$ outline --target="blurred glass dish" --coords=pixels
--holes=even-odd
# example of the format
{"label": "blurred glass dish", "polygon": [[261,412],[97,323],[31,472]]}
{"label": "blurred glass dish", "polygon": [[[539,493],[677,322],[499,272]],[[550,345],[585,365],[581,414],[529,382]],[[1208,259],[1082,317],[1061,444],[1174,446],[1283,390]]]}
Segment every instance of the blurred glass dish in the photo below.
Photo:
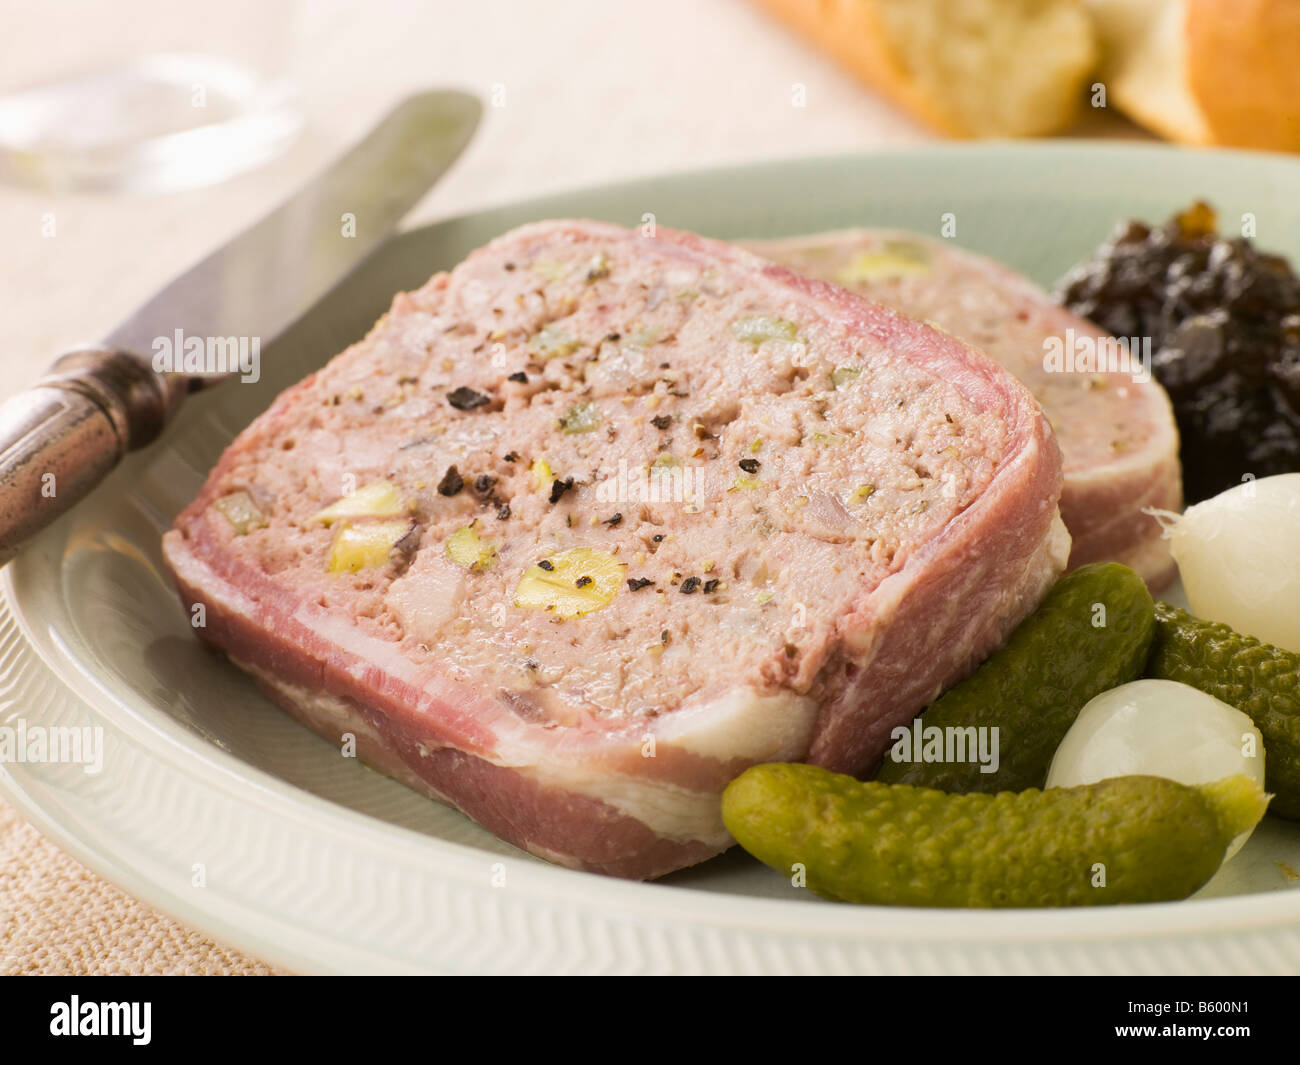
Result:
{"label": "blurred glass dish", "polygon": [[[56,4],[11,12],[5,23],[47,51],[40,83],[17,83],[11,63],[0,94],[0,181],[62,192],[84,190],[162,192],[215,183],[268,161],[291,144],[301,125],[289,80],[282,70],[291,4],[282,0],[256,5],[227,3],[216,19],[194,7],[162,7],[148,0],[135,0],[126,7],[131,18],[104,18],[104,9],[65,0]],[[24,55],[25,49],[6,47],[10,54]],[[50,80],[51,66],[60,72]]]}

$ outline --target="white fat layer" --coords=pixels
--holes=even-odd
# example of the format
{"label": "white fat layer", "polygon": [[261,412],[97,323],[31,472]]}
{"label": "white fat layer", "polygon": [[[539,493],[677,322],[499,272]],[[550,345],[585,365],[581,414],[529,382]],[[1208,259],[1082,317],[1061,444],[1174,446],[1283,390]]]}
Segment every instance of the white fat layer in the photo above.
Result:
{"label": "white fat layer", "polygon": [[[788,761],[804,757],[809,747],[818,712],[816,700],[790,692],[761,694],[751,689],[737,689],[701,705],[679,709],[648,730],[642,746],[643,757],[668,746],[711,760]],[[593,797],[648,826],[657,835],[679,841],[705,840],[720,846],[730,841],[722,822],[718,794],[701,792],[662,781],[586,769],[582,763],[542,763],[519,768],[541,784]]]}
{"label": "white fat layer", "polygon": [[373,768],[440,803],[451,805],[445,797],[437,793],[403,761],[381,733],[372,726],[356,708],[346,701],[284,681],[265,670],[233,657],[232,662],[293,703],[300,715],[310,721],[314,730],[332,743],[339,744],[346,733],[357,736],[359,759]]}
{"label": "white fat layer", "polygon": [[818,714],[818,704],[813,698],[786,691],[766,694],[740,687],[697,707],[685,707],[668,716],[654,729],[655,743],[665,743],[699,756],[720,761],[743,759],[754,762],[797,760],[807,753]]}
{"label": "white fat layer", "polygon": [[1062,572],[1067,564],[1072,544],[1071,538],[1058,510],[1054,515],[1050,531],[1046,552],[1049,562],[1049,568],[1054,574]]}
{"label": "white fat layer", "polygon": [[[509,768],[548,788],[596,799],[647,826],[655,835],[681,842],[703,840],[721,847],[730,840],[721,820],[717,794],[697,791],[666,782],[619,774],[581,763],[540,761],[529,764],[509,764]],[[335,743],[342,732],[349,731],[370,741],[371,749],[378,748],[383,757],[361,755],[373,767],[427,795],[432,786],[414,774],[383,735],[376,731],[347,700],[288,682],[257,667],[236,661],[237,665],[256,676],[291,700],[303,717]],[[747,697],[740,693],[722,700],[736,727],[741,727],[734,715],[746,705],[757,705],[763,715],[773,715],[778,697]],[[768,728],[768,734],[775,738],[780,730]],[[812,700],[790,697],[803,704]]]}
{"label": "white fat layer", "polygon": [[722,823],[719,796],[713,792],[701,792],[658,780],[612,773],[607,770],[589,769],[581,763],[556,766],[541,762],[530,766],[516,767],[517,771],[544,786],[596,799],[644,825],[657,836],[679,842],[704,841],[723,846],[731,839]]}
{"label": "white fat layer", "polygon": [[295,611],[293,618],[314,631],[339,648],[354,656],[347,668],[350,675],[361,681],[375,667],[408,684],[418,688],[421,684],[420,672],[416,665],[402,655],[394,644],[371,637],[360,631],[352,619],[332,615],[304,604]]}

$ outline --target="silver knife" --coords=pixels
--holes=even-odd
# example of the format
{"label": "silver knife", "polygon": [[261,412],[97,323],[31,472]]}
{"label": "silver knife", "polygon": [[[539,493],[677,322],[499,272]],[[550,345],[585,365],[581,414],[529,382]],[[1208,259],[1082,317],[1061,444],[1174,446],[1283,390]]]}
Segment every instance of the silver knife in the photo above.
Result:
{"label": "silver knife", "polygon": [[36,385],[0,404],[0,565],[9,560],[26,540],[82,499],[130,451],[150,444],[173,418],[186,395],[229,379],[238,372],[179,372],[164,355],[184,338],[257,338],[260,346],[276,337],[394,230],[399,221],[455,160],[470,141],[482,111],[476,98],[456,91],[436,91],[410,97],[393,109],[365,138],[283,204],[158,292],[97,344],[65,352]]}

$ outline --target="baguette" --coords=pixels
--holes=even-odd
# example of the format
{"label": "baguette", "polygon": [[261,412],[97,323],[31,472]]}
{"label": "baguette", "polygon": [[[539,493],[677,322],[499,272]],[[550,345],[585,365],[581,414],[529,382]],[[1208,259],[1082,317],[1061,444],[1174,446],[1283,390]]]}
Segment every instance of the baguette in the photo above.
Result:
{"label": "baguette", "polygon": [[957,137],[1012,137],[1048,134],[1070,125],[1078,115],[1087,79],[1097,61],[1094,27],[1079,0],[753,0],[824,50],[862,81],[941,132]]}
{"label": "baguette", "polygon": [[1101,75],[1111,100],[1136,121],[1167,138],[1194,145],[1217,145],[1293,151],[1300,150],[1300,3],[1295,0],[1089,0],[1102,42],[1103,64]]}

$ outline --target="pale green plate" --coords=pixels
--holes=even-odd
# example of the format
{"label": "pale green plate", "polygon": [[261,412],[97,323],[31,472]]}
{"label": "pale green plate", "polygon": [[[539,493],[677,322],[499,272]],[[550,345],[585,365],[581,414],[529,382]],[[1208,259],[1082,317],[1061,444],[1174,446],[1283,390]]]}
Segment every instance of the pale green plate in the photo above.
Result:
{"label": "pale green plate", "polygon": [[463,818],[356,764],[270,706],[240,673],[196,644],[161,567],[158,539],[230,439],[277,393],[363,334],[392,298],[513,225],[548,217],[585,216],[636,225],[649,213],[661,224],[728,238],[788,235],[859,224],[937,232],[946,213],[955,218],[957,240],[1049,283],[1128,215],[1160,219],[1197,196],[1211,199],[1229,229],[1248,212],[1263,246],[1300,258],[1300,162],[1283,157],[1104,144],[960,145],[847,158],[784,162],[637,181],[474,214],[406,234],[385,247],[265,354],[260,384],[230,386],[194,401],[164,441],[126,464],[93,497],[44,534],[4,574],[0,611],[0,724],[102,726],[106,753],[102,772],[33,764],[0,765],[0,784],[37,826],[91,867],[154,906],[266,960],[302,971],[918,973],[1300,972],[1300,866],[1300,826],[1268,820],[1243,852],[1195,899],[1179,903],[1082,911],[940,912],[843,906],[822,902],[736,851],[657,884],[633,884],[552,867],[498,841]]}

